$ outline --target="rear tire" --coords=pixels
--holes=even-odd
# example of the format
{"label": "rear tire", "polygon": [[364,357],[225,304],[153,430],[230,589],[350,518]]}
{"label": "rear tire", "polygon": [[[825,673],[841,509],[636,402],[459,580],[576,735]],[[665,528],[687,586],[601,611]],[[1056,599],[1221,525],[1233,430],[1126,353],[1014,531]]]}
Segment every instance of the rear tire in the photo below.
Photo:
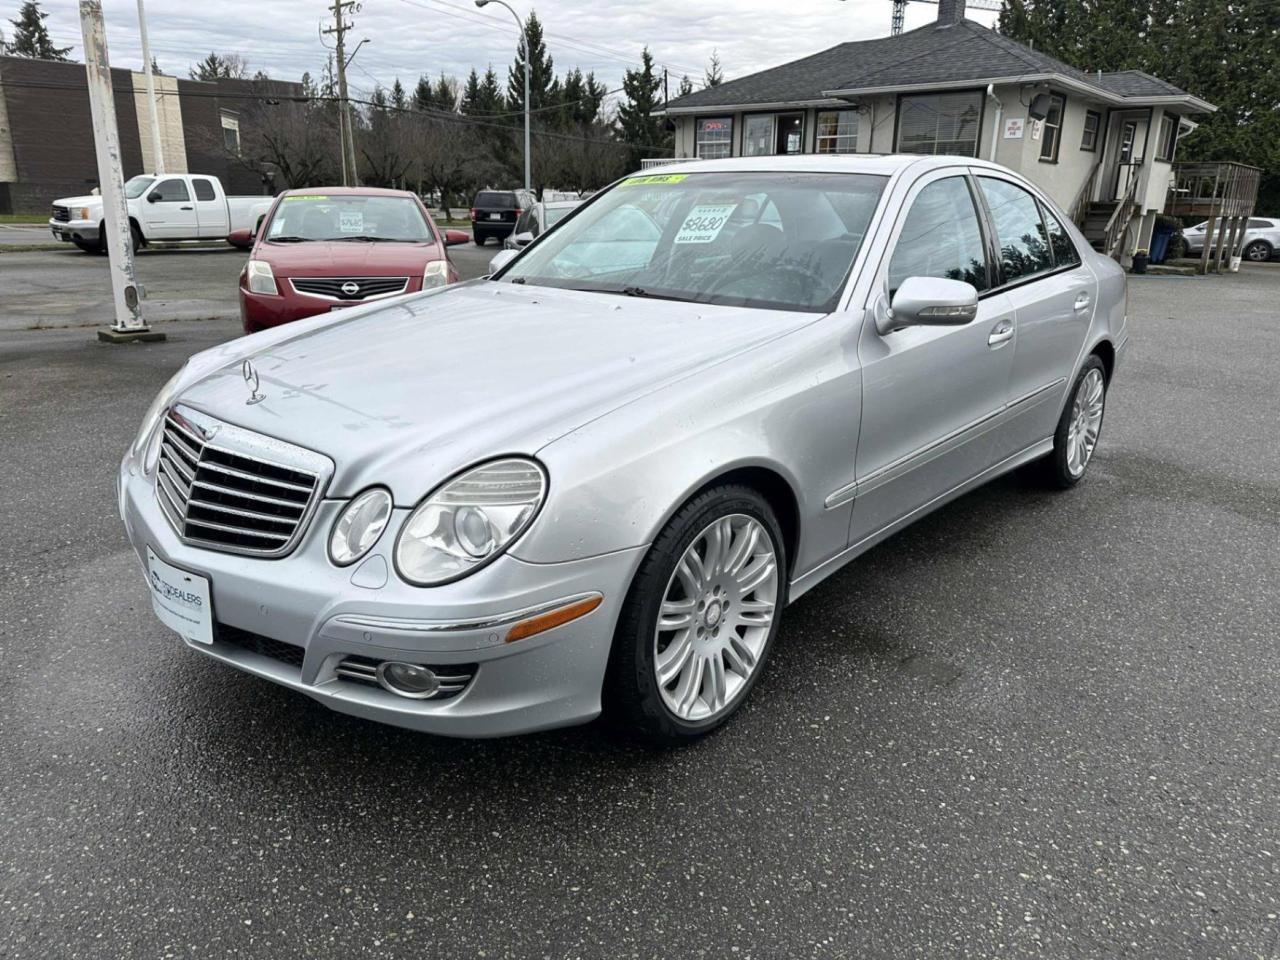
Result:
{"label": "rear tire", "polygon": [[475,245],[483,247],[485,245],[487,238],[483,236],[476,234],[473,238]]}
{"label": "rear tire", "polygon": [[1266,240],[1255,240],[1246,246],[1243,252],[1244,259],[1254,262],[1265,262],[1269,261],[1273,253],[1271,245]]}
{"label": "rear tire", "polygon": [[763,669],[778,630],[786,589],[786,555],[781,529],[767,501],[752,488],[728,484],[697,495],[674,515],[652,544],[640,566],[620,613],[605,684],[605,709],[629,731],[666,743],[685,743],[706,735],[724,724],[744,703]]}
{"label": "rear tire", "polygon": [[131,251],[135,256],[142,249],[145,244],[143,236],[136,222],[130,222],[130,231]]}
{"label": "rear tire", "polygon": [[1084,478],[1096,447],[1101,438],[1107,386],[1105,366],[1096,354],[1091,354],[1084,363],[1073,384],[1055,432],[1053,451],[1037,463],[1042,481],[1051,487],[1064,490],[1075,486]]}

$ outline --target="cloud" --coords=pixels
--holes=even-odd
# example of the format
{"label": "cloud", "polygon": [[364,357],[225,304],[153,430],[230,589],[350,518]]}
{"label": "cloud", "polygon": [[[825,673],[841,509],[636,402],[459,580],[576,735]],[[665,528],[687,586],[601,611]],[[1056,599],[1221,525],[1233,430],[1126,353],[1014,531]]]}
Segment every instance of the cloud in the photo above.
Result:
{"label": "cloud", "polygon": [[[892,6],[888,0],[733,0],[712,3],[684,0],[543,0],[536,4],[511,0],[521,14],[533,7],[543,22],[557,73],[576,67],[593,72],[613,89],[620,87],[623,71],[638,62],[644,45],[669,72],[672,91],[685,73],[698,82],[713,50],[717,51],[727,78],[739,76],[816,52],[839,42],[886,35]],[[410,88],[421,74],[465,76],[473,66],[482,72],[491,63],[504,83],[517,43],[516,24],[507,11],[493,4],[481,12],[468,0],[366,0],[354,19],[353,42],[369,37],[347,74],[355,96],[366,94],[378,83],[388,87],[397,76]],[[145,0],[152,53],[165,72],[185,76],[190,65],[212,51],[239,53],[256,69],[281,79],[298,79],[305,70],[317,77],[329,53],[319,30],[331,20],[323,0]],[[135,0],[103,0],[112,64],[137,69],[142,62]],[[54,43],[74,46],[72,57],[81,56],[80,29],[74,2],[44,3]],[[936,6],[914,2],[908,5],[907,29],[927,23],[936,15]],[[18,2],[3,2],[0,13],[5,20],[16,15]],[[990,24],[995,15],[973,12],[970,16]]]}

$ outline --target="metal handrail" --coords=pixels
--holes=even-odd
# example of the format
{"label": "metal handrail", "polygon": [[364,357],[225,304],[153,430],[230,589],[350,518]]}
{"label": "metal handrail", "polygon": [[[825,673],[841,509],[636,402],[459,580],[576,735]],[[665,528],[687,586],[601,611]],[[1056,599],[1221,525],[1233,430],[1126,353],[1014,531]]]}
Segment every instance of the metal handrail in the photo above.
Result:
{"label": "metal handrail", "polygon": [[1094,165],[1084,183],[1075,197],[1069,210],[1069,216],[1076,225],[1083,229],[1089,205],[1092,201],[1102,166],[1102,162],[1100,158]]}

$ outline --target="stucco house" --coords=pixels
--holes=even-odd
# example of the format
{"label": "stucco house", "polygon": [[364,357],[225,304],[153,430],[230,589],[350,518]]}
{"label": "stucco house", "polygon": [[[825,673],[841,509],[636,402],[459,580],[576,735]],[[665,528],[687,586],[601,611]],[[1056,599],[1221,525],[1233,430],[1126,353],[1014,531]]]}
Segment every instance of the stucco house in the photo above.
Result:
{"label": "stucco house", "polygon": [[1014,169],[1042,187],[1082,227],[1094,246],[1121,260],[1149,245],[1156,216],[1180,204],[1180,212],[1240,219],[1253,209],[1199,209],[1191,201],[1194,192],[1241,193],[1218,182],[1179,186],[1174,168],[1179,142],[1214,105],[1140,70],[1087,74],[965,18],[965,0],[940,0],[936,22],[901,35],[841,44],[808,57],[672,99],[664,111],[674,125],[675,158],[709,158],[800,153],[893,153],[956,154],[993,160]]}

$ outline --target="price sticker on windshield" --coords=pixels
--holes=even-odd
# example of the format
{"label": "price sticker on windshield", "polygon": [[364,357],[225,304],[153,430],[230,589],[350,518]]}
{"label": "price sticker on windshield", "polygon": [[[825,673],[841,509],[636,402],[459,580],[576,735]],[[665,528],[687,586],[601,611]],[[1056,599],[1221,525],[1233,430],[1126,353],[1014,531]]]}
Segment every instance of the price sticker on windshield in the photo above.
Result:
{"label": "price sticker on windshield", "polygon": [[339,228],[342,233],[362,233],[364,229],[364,221],[363,212],[358,210],[341,210],[339,216]]}
{"label": "price sticker on windshield", "polygon": [[688,244],[709,243],[715,240],[736,207],[736,203],[728,204],[711,204],[695,206],[684,219],[674,240],[674,244]]}

